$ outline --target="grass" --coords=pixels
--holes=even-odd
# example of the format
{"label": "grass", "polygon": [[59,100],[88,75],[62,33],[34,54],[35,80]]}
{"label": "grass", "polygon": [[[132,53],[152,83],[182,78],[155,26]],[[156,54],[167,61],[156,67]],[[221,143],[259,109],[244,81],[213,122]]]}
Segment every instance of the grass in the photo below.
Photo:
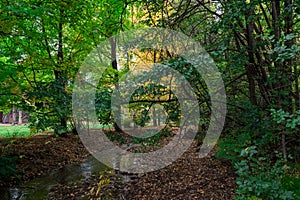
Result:
{"label": "grass", "polygon": [[[29,136],[30,134],[30,127],[29,129],[28,125],[17,125],[13,126],[11,125],[1,126],[0,124],[0,138],[4,138],[15,137]],[[91,128],[110,128],[113,126],[111,125],[107,125],[95,124],[90,127]]]}
{"label": "grass", "polygon": [[89,128],[95,128],[95,129],[99,128],[103,129],[104,127],[104,129],[111,128],[114,126],[112,124],[104,125],[103,125],[99,123],[96,124],[91,124],[90,123]]}
{"label": "grass", "polygon": [[18,125],[13,126],[9,125],[7,126],[0,126],[0,138],[3,137],[16,137],[25,136],[29,136],[30,132],[30,130],[28,126],[26,125],[22,125],[18,126]]}

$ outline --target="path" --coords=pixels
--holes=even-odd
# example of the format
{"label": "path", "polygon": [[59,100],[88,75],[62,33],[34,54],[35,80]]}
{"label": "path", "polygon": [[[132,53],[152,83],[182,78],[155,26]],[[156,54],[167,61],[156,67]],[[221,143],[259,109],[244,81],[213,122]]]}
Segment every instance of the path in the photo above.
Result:
{"label": "path", "polygon": [[[197,143],[193,143],[192,147],[179,159],[175,162],[167,167],[157,171],[148,173],[129,181],[125,183],[116,180],[115,175],[107,176],[112,181],[100,189],[100,194],[96,195],[94,194],[98,187],[99,178],[96,175],[93,182],[88,182],[82,181],[71,185],[65,186],[62,185],[53,190],[50,199],[77,199],[74,197],[88,196],[88,199],[97,199],[101,196],[101,199],[123,199],[130,200],[134,199],[139,200],[147,199],[151,200],[158,199],[180,199],[184,200],[193,199],[225,200],[234,198],[234,191],[236,187],[234,170],[229,161],[218,159],[211,155],[205,158],[199,159]],[[89,192],[94,187],[93,195]]]}

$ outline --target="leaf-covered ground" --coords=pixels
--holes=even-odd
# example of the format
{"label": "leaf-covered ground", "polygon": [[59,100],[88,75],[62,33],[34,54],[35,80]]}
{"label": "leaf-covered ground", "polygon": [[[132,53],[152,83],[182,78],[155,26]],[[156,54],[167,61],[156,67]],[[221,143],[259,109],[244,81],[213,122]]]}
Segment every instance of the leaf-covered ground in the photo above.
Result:
{"label": "leaf-covered ground", "polygon": [[123,196],[127,199],[232,199],[235,186],[234,172],[229,163],[225,161],[211,157],[212,156],[200,159],[195,147],[194,147],[184,154],[181,158],[171,165],[158,171],[144,175],[143,177],[139,178],[134,181],[126,183],[123,189],[124,193]]}
{"label": "leaf-covered ground", "polygon": [[[200,159],[198,153],[198,148],[197,143],[193,143],[189,150],[182,155],[176,162],[160,170],[137,176],[131,176],[130,180],[126,182],[122,180],[122,176],[118,171],[107,172],[100,177],[99,175],[93,175],[91,179],[78,181],[69,185],[60,185],[54,188],[47,198],[50,199],[141,199],[233,199],[235,187],[235,177],[233,168],[228,161],[218,159],[213,156],[214,152],[208,157]],[[10,140],[7,139],[0,141],[6,143],[4,149],[10,149],[9,155],[18,156],[17,167],[19,177],[23,180],[29,180],[41,176],[72,162],[81,162],[88,154],[78,138],[74,136],[55,138],[51,136],[41,136],[28,139],[22,138]],[[0,181],[1,185],[15,184],[15,182]]]}
{"label": "leaf-covered ground", "polygon": [[234,170],[228,161],[218,159],[213,156],[214,152],[208,157],[200,159],[198,152],[199,147],[195,141],[192,146],[174,163],[160,170],[137,176],[131,176],[131,180],[125,182],[121,180],[120,173],[115,171],[110,174],[103,174],[99,176],[93,176],[93,179],[88,181],[82,181],[65,186],[62,185],[55,188],[48,199],[77,199],[74,197],[80,197],[84,199],[151,199],[210,199],[233,199],[234,195],[234,191],[236,187]]}
{"label": "leaf-covered ground", "polygon": [[17,171],[18,178],[13,178],[10,180],[0,180],[0,186],[5,186],[14,185],[21,181],[27,181],[39,176],[47,174],[54,170],[61,168],[67,164],[78,162],[82,162],[84,158],[89,154],[77,136],[58,137],[54,137],[50,135],[41,135],[28,138],[10,138],[0,139],[3,155],[8,157],[15,158],[10,162],[15,162]]}

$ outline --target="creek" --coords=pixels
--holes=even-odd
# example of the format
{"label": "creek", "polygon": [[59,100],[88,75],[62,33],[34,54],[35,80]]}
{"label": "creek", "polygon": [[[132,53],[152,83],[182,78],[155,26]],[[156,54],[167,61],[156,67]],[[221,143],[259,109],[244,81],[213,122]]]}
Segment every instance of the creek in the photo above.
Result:
{"label": "creek", "polygon": [[[109,170],[109,168],[97,160],[92,156],[87,157],[81,164],[72,164],[64,166],[62,169],[56,170],[47,175],[40,177],[34,179],[27,182],[22,183],[21,185],[8,188],[0,188],[0,199],[3,200],[33,200],[31,199],[38,200],[42,200],[46,199],[48,194],[52,188],[61,184],[65,185],[71,183],[84,179],[89,179],[92,174],[98,174],[107,170]],[[124,176],[123,175],[124,181],[128,180],[128,177]]]}

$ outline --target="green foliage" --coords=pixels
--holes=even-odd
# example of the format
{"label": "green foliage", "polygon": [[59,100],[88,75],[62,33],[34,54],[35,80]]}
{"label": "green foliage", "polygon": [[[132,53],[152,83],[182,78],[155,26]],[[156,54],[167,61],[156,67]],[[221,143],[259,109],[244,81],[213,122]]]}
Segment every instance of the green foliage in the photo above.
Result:
{"label": "green foliage", "polygon": [[[276,150],[281,149],[281,135],[277,133],[283,130],[278,125],[282,124],[282,125],[286,126],[287,122],[293,124],[293,119],[297,119],[297,114],[291,115],[281,110],[278,112],[271,110],[271,116],[267,114],[267,112],[257,107],[244,103],[244,111],[237,113],[234,115],[240,124],[244,124],[244,126],[230,126],[229,132],[219,143],[219,150],[216,156],[231,160],[236,170],[238,176],[236,180],[238,187],[236,191],[237,194],[236,199],[295,199],[294,192],[298,192],[283,178],[286,176],[287,165],[282,159],[282,155]],[[288,126],[287,128],[295,134],[298,133]],[[293,156],[297,154],[296,150]]]}
{"label": "green foliage", "polygon": [[1,6],[0,21],[0,43],[1,47],[0,58],[0,81],[1,92],[0,107],[5,109],[12,104],[30,113],[30,126],[33,133],[50,129],[55,131],[56,134],[63,134],[74,129],[71,113],[71,96],[74,77],[81,63],[89,51],[94,47],[93,44],[99,42],[99,33],[94,31],[99,21],[95,19],[95,14],[99,11],[97,7],[101,2],[92,0],[87,3],[83,1],[68,0],[63,2],[58,1],[54,2],[45,2],[41,3],[34,0],[19,0],[21,1],[2,2]]}
{"label": "green foliage", "polygon": [[[275,134],[277,128],[271,118],[267,115],[265,111],[257,107],[250,104],[244,103],[244,110],[236,113],[234,115],[232,114],[239,124],[231,123],[229,127],[225,130],[230,132],[226,136],[221,139],[219,143],[219,151],[217,152],[217,156],[232,160],[234,162],[238,160],[241,151],[246,148],[250,146],[256,146],[258,150],[260,155],[270,154],[274,154],[274,148],[277,148],[280,143],[280,139],[279,135]],[[231,110],[228,111],[231,112]]]}
{"label": "green foliage", "polygon": [[241,149],[245,148],[250,144],[251,138],[251,133],[247,132],[244,132],[240,134],[234,133],[232,133],[238,136],[234,137],[230,137],[222,138],[219,142],[219,150],[216,155],[217,157],[222,158],[228,159],[232,161],[237,161],[240,153]]}
{"label": "green foliage", "polygon": [[[129,103],[129,111],[132,117],[134,115],[133,120],[136,124],[143,127],[150,122],[150,118],[151,108],[156,104],[151,101],[154,99],[162,99],[162,102],[155,102],[163,107],[167,115],[166,123],[170,122],[179,123],[180,114],[179,105],[177,98],[173,98],[174,94],[165,87],[161,85],[156,85],[151,82],[151,77],[148,77],[148,74],[143,74],[138,77],[140,78],[149,78],[149,82],[144,86],[139,87],[135,90],[131,96]],[[110,124],[115,121],[113,118],[111,104],[112,93],[113,93],[115,86],[114,86],[117,80],[114,78],[116,75],[120,78],[123,74],[127,72],[127,69],[116,71],[109,66],[104,73],[99,83],[95,97],[95,103],[96,111],[98,119],[101,124]],[[127,85],[124,86],[120,84],[119,87],[130,87]],[[128,126],[128,122],[125,121],[123,125]],[[150,75],[155,76],[156,71]],[[159,115],[163,113],[157,113]],[[169,102],[168,100],[173,100]],[[122,102],[119,103],[122,105]],[[125,102],[126,104],[129,102]]]}
{"label": "green foliage", "polygon": [[[48,83],[39,83],[37,87],[33,90],[27,92],[28,96],[32,97],[36,99],[34,106],[27,107],[27,110],[31,113],[30,116],[29,125],[32,131],[30,132],[34,133],[52,130],[59,135],[71,132],[74,128],[73,124],[71,123],[65,126],[61,123],[62,119],[65,119],[72,123],[71,100],[71,92],[70,88],[64,87],[62,85],[70,80],[62,76],[58,79],[56,79]],[[55,106],[47,104],[51,102],[55,104]]]}
{"label": "green foliage", "polygon": [[[278,125],[284,129],[284,132],[283,132],[286,136],[286,140],[288,140],[289,144],[287,149],[290,155],[292,155],[294,159],[296,162],[300,160],[300,156],[299,154],[300,150],[299,146],[300,142],[299,135],[300,137],[300,110],[295,111],[293,115],[288,112],[284,111],[281,109],[277,110],[273,109],[271,109],[271,114],[273,121],[275,121]],[[283,131],[282,128],[280,129],[279,127],[279,131]]]}
{"label": "green foliage", "polygon": [[281,181],[285,171],[287,167],[286,166],[283,161],[279,160],[272,165],[268,158],[264,157],[258,157],[258,152],[255,146],[251,146],[242,150],[240,154],[240,161],[236,162],[234,166],[237,170],[236,172],[238,176],[237,181],[238,188],[237,188],[236,192],[238,195],[235,199],[250,199],[254,197],[265,199],[294,199],[294,195],[293,192],[287,190],[282,187]]}
{"label": "green foliage", "polygon": [[273,120],[279,124],[281,124],[285,126],[285,127],[290,129],[294,129],[298,128],[299,130],[300,124],[300,110],[296,111],[295,114],[291,114],[282,110],[282,109],[279,110],[271,109],[271,114],[273,118]]}
{"label": "green foliage", "polygon": [[126,141],[123,136],[119,133],[111,131],[109,132],[107,132],[106,135],[111,141],[116,141],[121,144],[125,144],[126,142]]}
{"label": "green foliage", "polygon": [[[16,159],[17,158],[4,155],[2,148],[1,147],[0,149],[0,179],[7,179],[11,177],[15,177],[17,175],[16,166]],[[7,151],[6,153],[10,150],[5,150]],[[3,144],[1,144],[1,146],[2,147]]]}
{"label": "green foliage", "polygon": [[[146,123],[150,122],[151,117],[150,119],[151,108],[155,105],[151,100],[154,99],[173,100],[175,101],[165,102],[159,102],[158,100],[157,105],[161,105],[164,109],[164,110],[167,115],[166,123],[173,122],[177,123],[179,122],[180,114],[179,104],[177,98],[172,97],[174,94],[165,87],[160,85],[150,84],[146,85],[148,86],[138,88],[133,94],[130,103],[130,107],[132,111],[135,115],[135,119],[134,120],[137,125],[142,126],[142,127],[146,125]],[[145,100],[147,101],[145,102],[137,102],[140,100]],[[157,115],[163,115],[164,113],[157,113]],[[168,95],[173,95],[170,99]],[[148,99],[149,102],[147,102]],[[165,97],[168,96],[167,98]]]}
{"label": "green foliage", "polygon": [[297,178],[295,175],[291,174],[292,175],[284,175],[281,180],[282,189],[283,188],[287,190],[292,191],[295,193],[296,197],[293,199],[300,199],[300,189],[299,191],[300,185],[300,179],[299,175]]}
{"label": "green foliage", "polygon": [[282,63],[287,60],[291,59],[295,59],[299,53],[299,46],[295,44],[294,44],[290,47],[289,47],[286,45],[281,45],[290,41],[292,41],[296,38],[299,38],[299,36],[293,33],[290,34],[284,35],[282,35],[278,42],[275,40],[274,35],[270,36],[269,38],[273,43],[277,43],[275,44],[275,48],[271,51],[267,52],[271,55],[274,56],[276,61],[278,61]]}
{"label": "green foliage", "polygon": [[113,120],[111,114],[111,98],[112,92],[111,88],[103,86],[104,87],[101,87],[100,91],[97,92],[95,96],[95,103],[96,111],[98,119],[101,124],[108,124],[113,123]]}

